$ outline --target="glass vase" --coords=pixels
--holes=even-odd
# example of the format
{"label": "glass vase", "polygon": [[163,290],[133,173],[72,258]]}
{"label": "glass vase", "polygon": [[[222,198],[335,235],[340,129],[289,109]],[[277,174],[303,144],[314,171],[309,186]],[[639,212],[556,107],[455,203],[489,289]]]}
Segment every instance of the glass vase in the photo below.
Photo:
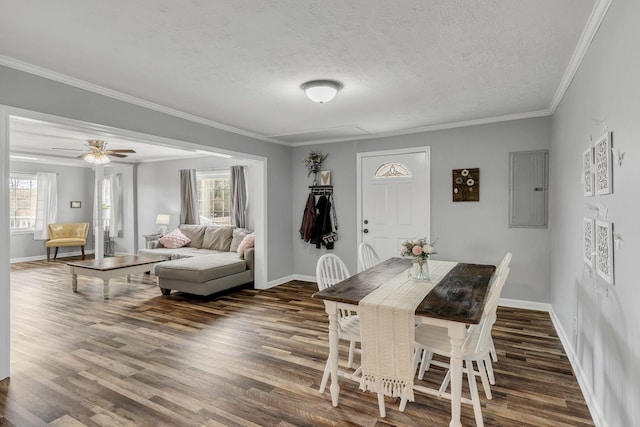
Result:
{"label": "glass vase", "polygon": [[429,278],[428,264],[426,259],[414,259],[412,262],[411,277],[416,280],[428,280]]}

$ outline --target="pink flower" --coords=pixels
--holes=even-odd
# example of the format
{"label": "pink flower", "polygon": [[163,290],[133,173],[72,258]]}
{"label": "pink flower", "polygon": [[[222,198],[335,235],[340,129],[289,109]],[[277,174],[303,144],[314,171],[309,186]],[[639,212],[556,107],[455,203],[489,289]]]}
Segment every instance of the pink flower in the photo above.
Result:
{"label": "pink flower", "polygon": [[416,245],[412,249],[412,253],[416,256],[422,255],[423,251],[421,247]]}

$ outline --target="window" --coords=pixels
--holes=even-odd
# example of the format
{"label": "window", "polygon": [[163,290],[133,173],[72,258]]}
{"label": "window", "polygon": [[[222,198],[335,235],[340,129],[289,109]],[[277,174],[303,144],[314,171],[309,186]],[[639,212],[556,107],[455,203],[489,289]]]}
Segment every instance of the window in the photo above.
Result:
{"label": "window", "polygon": [[230,171],[199,171],[196,173],[197,181],[198,207],[201,223],[213,223],[219,225],[231,225],[230,209],[231,205],[230,196]]}
{"label": "window", "polygon": [[37,174],[23,174],[11,173],[10,178],[10,189],[9,194],[10,202],[10,231],[33,231],[35,222],[37,191]]}
{"label": "window", "polygon": [[411,178],[412,174],[407,166],[401,163],[395,162],[390,162],[382,165],[377,169],[374,175],[375,179],[404,178]]}

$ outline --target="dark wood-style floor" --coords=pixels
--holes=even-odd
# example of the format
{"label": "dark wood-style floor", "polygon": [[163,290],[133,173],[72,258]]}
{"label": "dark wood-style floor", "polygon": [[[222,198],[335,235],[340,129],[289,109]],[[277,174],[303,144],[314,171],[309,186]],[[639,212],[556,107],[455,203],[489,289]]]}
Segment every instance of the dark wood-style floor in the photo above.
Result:
{"label": "dark wood-style floor", "polygon": [[[163,298],[152,276],[132,276],[131,284],[122,279],[111,280],[111,299],[103,302],[101,281],[79,276],[78,293],[72,293],[66,266],[60,261],[13,264],[11,284],[12,309],[11,378],[0,383],[0,425],[5,426],[374,426],[448,426],[450,401],[418,394],[402,414],[393,399],[387,399],[387,418],[379,418],[376,395],[359,391],[357,384],[343,379],[340,406],[333,409],[328,391],[320,395],[318,389],[328,351],[326,316],[321,302],[310,298],[316,289],[313,283],[294,281],[266,291],[242,289],[208,299],[176,294]],[[500,308],[493,334],[500,360],[495,366],[497,384],[493,388],[493,401],[481,396],[486,426],[593,426],[578,384],[547,313]],[[471,407],[463,404],[463,425],[475,425]],[[444,372],[435,368],[425,376],[435,386]],[[341,353],[341,364],[346,358],[346,346]]]}

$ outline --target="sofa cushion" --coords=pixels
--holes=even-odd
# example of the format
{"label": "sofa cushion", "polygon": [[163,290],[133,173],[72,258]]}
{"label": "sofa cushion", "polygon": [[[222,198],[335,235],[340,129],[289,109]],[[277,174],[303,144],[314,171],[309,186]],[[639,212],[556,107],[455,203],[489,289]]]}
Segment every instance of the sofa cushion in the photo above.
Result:
{"label": "sofa cushion", "polygon": [[179,224],[179,228],[181,232],[191,240],[187,246],[197,248],[202,248],[203,241],[205,230],[208,226],[202,225]]}
{"label": "sofa cushion", "polygon": [[202,248],[207,249],[211,249],[226,252],[228,252],[231,244],[233,231],[233,227],[207,227],[204,237],[203,242]]}
{"label": "sofa cushion", "polygon": [[247,235],[252,233],[250,231],[242,228],[235,228],[232,235],[232,239],[229,250],[231,252],[237,252],[238,247],[242,241]]}
{"label": "sofa cushion", "polygon": [[182,233],[179,229],[176,229],[161,237],[158,241],[166,248],[174,249],[179,248],[187,245],[190,241],[190,239]]}
{"label": "sofa cushion", "polygon": [[244,251],[249,248],[253,248],[255,244],[255,236],[252,232],[252,234],[247,235],[243,240],[238,247],[237,252],[240,257],[244,257]]}
{"label": "sofa cushion", "polygon": [[166,248],[162,247],[150,249],[141,249],[138,251],[138,255],[145,256],[161,256],[167,259],[173,259],[186,257],[197,256],[200,249],[188,247],[184,247],[173,249]]}
{"label": "sofa cushion", "polygon": [[236,258],[221,257],[216,254],[174,260],[160,263],[155,266],[154,274],[165,279],[172,279],[192,282],[203,283],[207,281],[240,273],[246,270],[246,261]]}

